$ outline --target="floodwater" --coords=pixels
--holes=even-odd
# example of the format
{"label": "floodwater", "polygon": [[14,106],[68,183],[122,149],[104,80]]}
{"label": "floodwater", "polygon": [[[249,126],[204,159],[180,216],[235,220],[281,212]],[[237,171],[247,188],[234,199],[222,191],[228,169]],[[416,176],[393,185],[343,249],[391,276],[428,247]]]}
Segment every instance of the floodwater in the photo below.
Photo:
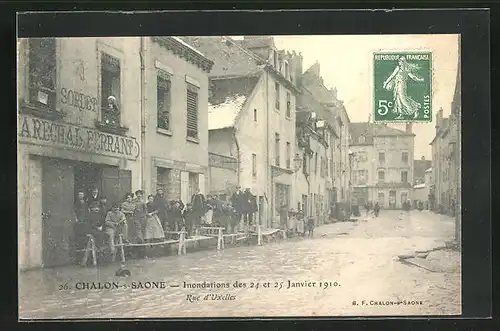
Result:
{"label": "floodwater", "polygon": [[[189,253],[185,256],[170,256],[128,261],[127,266],[133,276],[126,278],[116,277],[115,272],[119,265],[82,268],[73,266],[61,268],[23,272],[20,276],[20,319],[85,318],[136,318],[241,317],[417,315],[456,315],[461,314],[460,269],[445,273],[438,273],[397,262],[397,256],[440,246],[453,236],[453,221],[431,213],[415,211],[401,218],[399,212],[382,211],[380,217],[354,222],[329,224],[316,229],[313,239],[295,239],[256,246],[239,246],[220,251],[212,250]],[[461,259],[457,252],[452,258]]]}

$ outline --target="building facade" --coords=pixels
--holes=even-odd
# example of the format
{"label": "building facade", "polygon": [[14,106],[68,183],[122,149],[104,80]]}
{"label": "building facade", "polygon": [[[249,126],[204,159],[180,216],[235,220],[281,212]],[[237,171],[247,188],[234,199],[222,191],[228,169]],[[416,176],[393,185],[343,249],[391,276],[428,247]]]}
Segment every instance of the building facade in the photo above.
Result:
{"label": "building facade", "polygon": [[[140,75],[139,55],[140,38],[32,38],[18,41],[18,120],[18,201],[19,211],[18,220],[19,264],[21,269],[68,264],[70,260],[69,250],[73,226],[74,215],[73,208],[78,190],[88,194],[92,187],[97,187],[110,203],[120,200],[124,194],[141,187],[141,164],[140,89],[137,79]],[[118,107],[109,108],[107,98],[113,96]]]}
{"label": "building facade", "polygon": [[432,167],[432,160],[426,160],[424,156],[423,156],[418,160],[414,160],[414,180],[413,184],[416,185],[420,184],[425,183],[425,178],[426,170]]}
{"label": "building facade", "polygon": [[457,199],[459,180],[457,177],[460,170],[460,164],[457,159],[459,154],[457,146],[458,136],[458,126],[457,114],[453,113],[447,118],[443,117],[443,109],[440,109],[436,116],[436,134],[434,138],[431,142],[433,159],[433,183],[431,187],[431,194],[434,201],[434,206],[437,211],[451,215],[455,215],[457,206]]}
{"label": "building facade", "polygon": [[272,227],[279,223],[280,207],[285,205],[289,207],[292,201],[292,184],[295,132],[295,97],[298,91],[293,82],[295,78],[290,54],[277,50],[271,37],[245,37],[243,41],[224,37],[190,37],[184,39],[202,52],[216,64],[210,74],[209,123],[210,183],[210,192],[228,197],[238,184],[243,189],[249,188],[257,197],[258,209],[258,221],[265,226]]}
{"label": "building facade", "polygon": [[352,138],[350,149],[352,171],[351,175],[352,183],[353,198],[359,205],[366,201],[378,202],[381,208],[392,209],[402,209],[402,203],[408,200],[412,200],[413,177],[414,135],[411,131],[411,126],[407,126],[407,131],[395,129],[382,124],[368,123],[351,123],[350,127]]}
{"label": "building facade", "polygon": [[328,185],[328,198],[329,204],[342,202],[346,204],[349,200],[349,177],[350,171],[349,154],[350,132],[350,120],[344,105],[342,101],[337,98],[337,91],[333,88],[327,88],[324,84],[323,79],[320,73],[320,64],[317,62],[305,71],[300,80],[300,84],[304,90],[311,94],[314,100],[320,104],[319,111],[324,108],[324,113],[320,118],[325,120],[328,128],[332,132],[329,136],[329,153],[327,162],[329,170],[327,171],[330,175]]}
{"label": "building facade", "polygon": [[144,69],[142,86],[144,93],[144,109],[142,121],[143,129],[143,149],[144,153],[142,167],[144,181],[142,187],[147,192],[154,193],[158,187],[164,189],[167,200],[181,200],[185,204],[191,201],[191,196],[199,189],[206,195],[208,189],[208,174],[208,75],[214,63],[181,39],[174,37],[143,37],[141,48]]}

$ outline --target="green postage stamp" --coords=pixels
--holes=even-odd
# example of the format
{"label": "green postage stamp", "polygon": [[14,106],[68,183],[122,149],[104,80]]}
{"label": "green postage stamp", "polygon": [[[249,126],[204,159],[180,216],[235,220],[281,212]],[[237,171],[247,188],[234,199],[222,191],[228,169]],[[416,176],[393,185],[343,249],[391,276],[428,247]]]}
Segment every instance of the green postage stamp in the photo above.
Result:
{"label": "green postage stamp", "polygon": [[378,52],[373,54],[374,95],[374,122],[432,122],[432,52],[406,51],[400,52]]}

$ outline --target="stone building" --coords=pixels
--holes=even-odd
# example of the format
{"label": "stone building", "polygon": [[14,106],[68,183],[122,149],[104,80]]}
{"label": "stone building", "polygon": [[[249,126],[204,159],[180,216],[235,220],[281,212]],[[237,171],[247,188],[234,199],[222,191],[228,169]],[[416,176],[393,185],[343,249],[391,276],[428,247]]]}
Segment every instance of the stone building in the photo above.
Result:
{"label": "stone building", "polygon": [[460,60],[459,62],[457,72],[456,84],[452,103],[451,104],[451,112],[449,117],[443,117],[443,109],[440,109],[436,115],[436,132],[435,136],[431,142],[432,150],[433,183],[431,187],[431,194],[435,200],[435,206],[438,211],[446,213],[453,216],[460,214],[459,212],[461,189],[461,156],[460,143],[461,139],[460,128],[461,122],[460,118],[461,114],[461,107]]}
{"label": "stone building", "polygon": [[349,159],[350,125],[350,120],[344,105],[342,101],[337,98],[337,90],[333,88],[329,88],[325,87],[320,71],[320,65],[317,61],[308,69],[304,73],[301,78],[300,83],[303,89],[309,93],[325,110],[325,112],[321,119],[326,120],[327,128],[332,133],[328,137],[330,140],[328,150],[329,155],[325,155],[327,166],[323,167],[330,169],[326,172],[330,175],[328,179],[327,186],[328,195],[326,197],[330,204],[336,202],[348,202],[349,198],[349,180],[350,166]]}
{"label": "stone building", "polygon": [[259,209],[258,220],[265,226],[270,227],[278,225],[280,208],[285,205],[289,207],[292,201],[292,184],[295,132],[295,97],[298,91],[295,85],[295,72],[293,68],[294,56],[276,48],[272,37],[246,37],[242,40],[235,40],[225,37],[188,37],[182,38],[201,51],[215,63],[210,75],[209,122],[210,192],[227,197],[233,192],[236,185],[240,185],[244,189],[248,188],[256,195]]}
{"label": "stone building", "polygon": [[[18,205],[19,209],[18,222],[19,263],[20,269],[67,264],[70,260],[69,248],[73,227],[75,198],[80,190],[88,194],[92,187],[97,187],[110,203],[121,200],[125,193],[141,188],[141,107],[140,86],[137,79],[140,75],[140,38],[31,38],[18,41]],[[107,98],[113,95],[117,107],[109,108]]]}
{"label": "stone building", "polygon": [[[313,216],[317,225],[324,223],[329,218],[330,208],[334,203],[339,202],[340,197],[337,193],[337,188],[341,181],[339,166],[341,162],[339,124],[338,120],[339,110],[317,100],[311,92],[302,84],[304,75],[306,79],[306,84],[312,85],[311,73],[316,76],[315,70],[320,68],[315,64],[297,79],[301,92],[297,97],[296,130],[296,150],[303,159],[301,171],[295,173],[294,198],[295,198],[294,209],[302,210],[306,216]],[[327,95],[331,91],[321,86],[313,86],[316,93],[324,91]],[[331,104],[336,101],[331,94]],[[324,95],[324,100],[329,97]]]}
{"label": "stone building", "polygon": [[[186,202],[198,187],[205,188],[204,177],[208,175],[208,134],[207,125],[208,73],[213,63],[177,37],[110,38],[59,38],[25,39],[19,41],[18,91],[19,107],[18,145],[19,221],[19,262],[21,269],[34,267],[63,265],[70,262],[70,243],[75,217],[73,207],[79,190],[88,195],[93,188],[98,188],[102,196],[106,196],[109,205],[121,201],[126,193],[141,189],[149,193],[162,186],[170,199],[181,199]],[[114,106],[108,105],[110,96]]]}
{"label": "stone building", "polygon": [[153,193],[159,188],[163,188],[168,200],[179,199],[185,203],[190,202],[192,196],[198,189],[207,194],[208,184],[208,125],[208,74],[214,64],[200,52],[179,38],[173,37],[142,37],[142,44],[144,76],[141,85],[144,92],[143,133],[143,188],[146,192]]}
{"label": "stone building", "polygon": [[402,208],[402,203],[412,198],[414,143],[415,134],[411,133],[411,125],[407,125],[407,131],[395,129],[382,124],[370,123],[351,123],[350,128],[352,139],[350,146],[352,171],[351,176],[353,197],[360,205],[366,201],[379,202],[380,208],[397,209]]}

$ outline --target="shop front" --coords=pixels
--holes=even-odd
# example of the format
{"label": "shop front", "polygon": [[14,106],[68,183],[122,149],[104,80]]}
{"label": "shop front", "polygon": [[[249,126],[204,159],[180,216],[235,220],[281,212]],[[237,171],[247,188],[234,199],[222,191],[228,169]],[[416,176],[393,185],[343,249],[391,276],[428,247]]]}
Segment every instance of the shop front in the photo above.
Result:
{"label": "shop front", "polygon": [[109,205],[121,200],[125,194],[139,185],[134,182],[133,174],[138,180],[139,166],[137,160],[139,153],[139,145],[134,137],[103,132],[93,128],[79,126],[62,122],[43,119],[33,116],[23,114],[19,115],[18,139],[18,151],[19,259],[21,269],[58,266],[70,263],[70,247],[75,224],[74,205],[79,191],[88,196],[93,188],[97,188],[101,196],[106,196]]}

